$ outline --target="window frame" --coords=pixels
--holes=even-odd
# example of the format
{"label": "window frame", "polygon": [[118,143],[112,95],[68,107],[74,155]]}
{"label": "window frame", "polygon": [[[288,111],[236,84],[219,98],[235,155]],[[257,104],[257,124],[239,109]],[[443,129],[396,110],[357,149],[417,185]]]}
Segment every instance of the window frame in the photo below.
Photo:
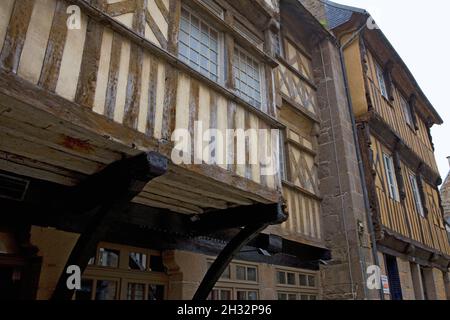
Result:
{"label": "window frame", "polygon": [[[169,283],[169,279],[166,271],[156,271],[159,267],[160,262],[164,268],[164,261],[162,261],[162,253],[158,250],[113,243],[107,242],[101,242],[97,245],[96,256],[96,263],[88,265],[82,276],[82,280],[92,281],[91,294],[91,300],[95,298],[97,283],[99,281],[113,281],[117,284],[116,293],[114,299],[127,299],[127,287],[129,282],[143,284],[145,284],[145,300],[149,299],[150,286],[158,286],[162,287],[162,300],[167,299],[168,295],[167,291]],[[100,266],[99,262],[100,248],[117,251],[119,252],[118,265],[117,267]],[[140,253],[146,255],[146,266],[145,270],[129,269],[129,257],[131,253]],[[152,256],[158,259],[157,264],[151,261]],[[72,299],[76,299],[75,293]],[[161,291],[155,293],[161,294]]]}
{"label": "window frame", "polygon": [[400,196],[397,179],[395,171],[395,168],[394,161],[392,156],[387,154],[388,153],[383,153],[383,162],[385,171],[386,181],[389,193],[390,198],[396,202],[400,202]]}
{"label": "window frame", "polygon": [[[223,86],[225,85],[226,78],[225,75],[226,62],[225,55],[225,36],[223,32],[220,27],[216,24],[208,19],[201,18],[199,14],[193,9],[189,6],[183,3],[181,9],[187,11],[190,15],[190,17],[194,16],[195,18],[199,20],[200,26],[200,34],[202,33],[201,28],[201,24],[205,24],[209,29],[214,31],[218,34],[217,43],[217,81],[210,76],[211,72],[209,70],[208,75],[201,71],[202,69],[200,62],[197,69],[190,61],[190,58],[186,59],[181,56],[180,51],[180,45],[178,46],[177,57],[178,59],[187,65],[192,69],[204,76],[210,80]],[[181,26],[183,17],[181,12],[180,16],[178,40],[181,44],[181,32],[184,32]],[[188,33],[189,39],[190,39],[192,33]],[[209,45],[207,50],[211,51],[211,47]],[[198,52],[200,57],[202,56],[201,51]],[[188,46],[188,49],[191,50],[191,46]],[[200,41],[200,47],[202,44]]]}
{"label": "window frame", "polygon": [[416,209],[416,211],[422,218],[426,218],[424,207],[419,188],[419,183],[417,182],[418,176],[410,172],[409,175],[409,179],[410,181],[413,198]]}
{"label": "window frame", "polygon": [[379,89],[382,96],[389,101],[387,83],[384,74],[383,68],[376,62],[375,63],[376,75],[377,77]]}
{"label": "window frame", "polygon": [[[251,283],[258,283],[259,281],[258,282],[259,277],[258,268],[254,266],[251,266],[237,263],[236,265],[235,263],[235,279],[232,279],[238,281],[243,281]],[[244,268],[245,272],[245,279],[239,279],[237,275],[238,274],[237,269],[239,267],[240,267]],[[255,280],[249,280],[248,274],[248,269],[250,269],[250,268],[255,270]]]}
{"label": "window frame", "polygon": [[[255,108],[264,112],[267,113],[267,99],[266,94],[265,71],[264,64],[258,57],[247,50],[234,39],[233,51],[233,55],[229,60],[232,65],[231,68],[232,74],[228,76],[233,78],[233,82],[234,86],[233,90],[236,95],[249,104]],[[236,50],[243,54],[248,58],[252,59],[257,64],[258,68],[257,68],[259,75],[259,91],[260,95],[259,106],[254,104],[248,100],[246,95],[240,92],[237,86],[237,80],[238,80],[236,72],[237,70],[241,71],[237,66],[235,59],[235,54]],[[247,82],[244,84],[248,86]],[[253,91],[255,89],[252,87]]]}
{"label": "window frame", "polygon": [[[405,99],[403,95],[400,94],[400,103],[402,107],[403,111],[402,109],[405,119],[405,121],[410,128],[413,129],[414,127],[414,122],[411,108],[409,102]],[[414,130],[413,130],[414,132],[416,131]]]}

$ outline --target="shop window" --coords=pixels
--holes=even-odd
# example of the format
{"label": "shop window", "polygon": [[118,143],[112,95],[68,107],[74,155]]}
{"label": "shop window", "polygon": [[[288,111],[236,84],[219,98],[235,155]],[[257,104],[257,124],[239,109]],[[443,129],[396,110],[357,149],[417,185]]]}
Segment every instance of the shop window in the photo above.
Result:
{"label": "shop window", "polygon": [[248,281],[256,282],[257,280],[257,271],[255,267],[250,267],[238,265],[236,267],[236,276],[237,280],[241,280]]}
{"label": "shop window", "polygon": [[116,281],[104,280],[97,280],[96,291],[95,296],[95,300],[115,300],[117,295],[117,290],[118,286]]}
{"label": "shop window", "polygon": [[137,283],[128,283],[127,294],[127,300],[144,300],[145,290],[145,284]]}
{"label": "shop window", "polygon": [[100,266],[111,267],[117,268],[119,265],[119,261],[120,251],[118,250],[109,249],[105,248],[100,248],[99,251],[99,264]]}
{"label": "shop window", "polygon": [[258,300],[258,295],[257,291],[249,290],[237,290],[236,293],[236,299],[239,300]]}
{"label": "shop window", "polygon": [[161,256],[153,255],[151,255],[150,258],[150,267],[151,271],[158,272],[164,272],[165,270],[165,269],[162,258]]}
{"label": "shop window", "polygon": [[149,285],[148,290],[148,300],[163,300],[164,298],[164,291],[165,289],[163,285],[155,285],[151,284],[153,285]]}
{"label": "shop window", "polygon": [[208,298],[208,300],[231,300],[232,295],[232,291],[229,289],[224,289],[216,288],[218,289],[213,289],[211,293]]}
{"label": "shop window", "polygon": [[147,262],[147,255],[142,253],[131,252],[129,253],[129,257],[128,268],[131,270],[137,270],[144,271],[146,270]]}
{"label": "shop window", "polygon": [[277,280],[278,284],[285,284],[287,283],[286,276],[286,272],[280,271],[278,271],[277,274]]}
{"label": "shop window", "polygon": [[81,289],[75,291],[75,300],[90,300],[92,299],[93,281],[92,279],[82,279],[81,282]]}

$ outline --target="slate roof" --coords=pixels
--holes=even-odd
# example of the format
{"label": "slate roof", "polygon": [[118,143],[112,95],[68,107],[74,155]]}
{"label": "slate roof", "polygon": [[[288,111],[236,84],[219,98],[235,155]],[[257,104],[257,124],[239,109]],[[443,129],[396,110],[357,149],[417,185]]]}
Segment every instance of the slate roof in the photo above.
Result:
{"label": "slate roof", "polygon": [[340,4],[330,1],[326,0],[322,0],[325,6],[326,13],[328,22],[328,26],[331,30],[347,22],[351,19],[353,13],[359,13],[366,14],[366,10],[350,6]]}

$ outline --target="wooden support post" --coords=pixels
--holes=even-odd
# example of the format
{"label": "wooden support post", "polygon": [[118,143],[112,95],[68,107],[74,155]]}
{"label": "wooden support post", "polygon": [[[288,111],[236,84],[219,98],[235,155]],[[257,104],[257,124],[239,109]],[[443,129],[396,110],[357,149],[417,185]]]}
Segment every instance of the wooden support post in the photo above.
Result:
{"label": "wooden support post", "polygon": [[[277,224],[281,223],[287,219],[287,213],[283,204],[280,203],[275,205],[266,205],[273,210],[266,210],[266,220],[261,219],[260,221],[248,225],[242,229],[240,231],[225,247],[211,266],[207,272],[195,294],[193,300],[199,301],[200,300],[206,300],[209,294],[224,271],[225,269],[242,248],[258,235],[262,231],[268,226],[272,224]],[[224,212],[223,214],[228,214]]]}
{"label": "wooden support post", "polygon": [[77,213],[92,212],[93,216],[81,234],[68,259],[60,277],[52,297],[53,300],[70,300],[74,292],[68,289],[66,284],[67,278],[66,269],[71,265],[79,266],[81,273],[86,269],[89,260],[95,253],[98,242],[104,238],[113,223],[122,214],[129,203],[144,187],[150,180],[163,174],[167,171],[167,159],[156,153],[151,152],[115,162],[102,171],[89,178],[70,192],[67,205],[73,207],[69,211]]}

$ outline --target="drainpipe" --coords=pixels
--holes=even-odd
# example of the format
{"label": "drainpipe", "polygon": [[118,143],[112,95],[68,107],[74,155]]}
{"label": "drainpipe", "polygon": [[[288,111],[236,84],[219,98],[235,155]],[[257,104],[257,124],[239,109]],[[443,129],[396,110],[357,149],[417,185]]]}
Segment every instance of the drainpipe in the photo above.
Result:
{"label": "drainpipe", "polygon": [[[342,45],[338,42],[341,65],[343,72],[344,83],[350,117],[352,125],[352,130],[354,142],[355,143],[357,159],[363,193],[364,203],[366,211],[368,226],[372,244],[372,251],[374,263],[378,266],[380,266],[377,251],[378,253],[373,223],[367,191],[367,185],[365,179],[364,169],[361,154],[357,132],[356,123],[353,111],[353,105],[349,88],[348,76],[344,56],[344,49],[348,46],[357,38],[358,38],[365,29],[367,25],[366,20],[365,20],[361,27],[353,33],[349,40]],[[381,288],[379,294],[381,300],[384,300],[384,295]],[[371,16],[367,15],[367,19]]]}

